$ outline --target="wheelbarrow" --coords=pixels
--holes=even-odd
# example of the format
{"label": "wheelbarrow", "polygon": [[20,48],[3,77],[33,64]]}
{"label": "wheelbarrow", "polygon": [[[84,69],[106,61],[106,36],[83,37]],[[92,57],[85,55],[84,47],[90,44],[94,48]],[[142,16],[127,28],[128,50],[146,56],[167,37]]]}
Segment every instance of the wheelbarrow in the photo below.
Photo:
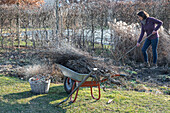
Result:
{"label": "wheelbarrow", "polygon": [[[69,94],[68,98],[61,102],[57,104],[57,106],[66,101],[70,98],[70,102],[74,103],[76,101],[78,94],[80,86],[81,87],[90,87],[91,91],[91,95],[93,99],[98,100],[99,100],[101,96],[100,87],[100,82],[103,82],[107,80],[108,79],[99,80],[101,81],[97,81],[93,78],[96,78],[97,74],[97,68],[95,68],[88,74],[81,74],[70,69],[62,65],[58,64],[57,65],[64,75],[64,87],[65,91]],[[93,87],[98,87],[98,98],[94,97],[93,92]],[[112,75],[112,77],[115,76],[121,76],[123,77],[127,75],[119,74],[114,74],[116,75]],[[74,98],[75,99],[72,99],[72,95],[75,91],[76,93],[76,94]]]}

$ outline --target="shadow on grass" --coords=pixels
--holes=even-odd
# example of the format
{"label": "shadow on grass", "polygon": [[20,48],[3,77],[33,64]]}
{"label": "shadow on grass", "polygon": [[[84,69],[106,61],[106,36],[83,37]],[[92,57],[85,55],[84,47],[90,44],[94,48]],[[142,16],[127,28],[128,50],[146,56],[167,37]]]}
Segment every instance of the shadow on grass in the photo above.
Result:
{"label": "shadow on grass", "polygon": [[34,95],[29,91],[24,91],[26,92],[14,93],[13,93],[6,95],[3,96],[4,99],[16,100],[21,99],[32,97]]}
{"label": "shadow on grass", "polygon": [[[6,95],[3,96],[3,100],[2,102],[0,97],[0,111],[3,112],[33,112],[50,113],[66,112],[66,110],[61,106],[57,107],[55,106],[59,101],[56,100],[64,100],[62,99],[68,96],[68,95],[64,90],[63,86],[53,86],[52,88],[51,86],[48,94],[44,94],[38,95],[34,94],[29,91],[22,92],[18,93],[14,93]],[[56,101],[58,102],[55,102]]]}

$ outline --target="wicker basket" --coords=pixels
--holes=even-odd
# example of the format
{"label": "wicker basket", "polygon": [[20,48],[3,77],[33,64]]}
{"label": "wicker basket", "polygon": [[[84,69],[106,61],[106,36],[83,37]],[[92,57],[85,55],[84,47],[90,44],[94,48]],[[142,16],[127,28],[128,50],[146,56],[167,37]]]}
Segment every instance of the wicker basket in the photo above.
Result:
{"label": "wicker basket", "polygon": [[32,92],[36,94],[41,94],[48,93],[50,85],[51,80],[50,79],[47,81],[45,81],[39,82],[31,80],[33,79],[33,77],[29,79],[29,81],[31,88],[31,92]]}

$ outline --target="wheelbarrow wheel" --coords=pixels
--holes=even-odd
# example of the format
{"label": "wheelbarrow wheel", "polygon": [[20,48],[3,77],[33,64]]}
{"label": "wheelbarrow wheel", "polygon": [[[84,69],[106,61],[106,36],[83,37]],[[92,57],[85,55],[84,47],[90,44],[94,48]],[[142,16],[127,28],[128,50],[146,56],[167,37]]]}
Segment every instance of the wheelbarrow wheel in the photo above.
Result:
{"label": "wheelbarrow wheel", "polygon": [[[69,94],[72,92],[72,88],[75,82],[75,81],[69,78],[70,77],[65,77],[64,80],[64,87],[65,91]],[[74,87],[75,89],[75,86]]]}

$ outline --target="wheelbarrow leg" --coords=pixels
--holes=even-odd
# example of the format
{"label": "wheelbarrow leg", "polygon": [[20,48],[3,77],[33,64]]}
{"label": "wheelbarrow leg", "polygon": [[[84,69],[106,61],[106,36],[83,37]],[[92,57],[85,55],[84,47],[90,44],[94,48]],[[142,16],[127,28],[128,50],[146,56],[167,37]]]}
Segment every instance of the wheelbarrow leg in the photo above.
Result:
{"label": "wheelbarrow leg", "polygon": [[[93,71],[91,71],[79,84],[68,96],[67,98],[56,105],[57,106],[58,106],[63,103],[67,101],[74,92],[86,81],[91,75]],[[95,71],[95,70],[94,69],[94,71]]]}
{"label": "wheelbarrow leg", "polygon": [[96,98],[94,97],[92,88],[94,87],[90,86],[91,90],[91,95],[93,99],[98,100],[99,100],[101,95],[100,92],[100,84],[98,82],[98,89],[99,93],[98,98]]}
{"label": "wheelbarrow leg", "polygon": [[[78,95],[79,87],[76,92],[76,94],[74,98],[74,100],[72,100],[72,97],[73,93],[70,97],[70,100],[73,104],[76,100]],[[72,92],[73,91],[76,84],[76,83],[75,81],[72,88]]]}

